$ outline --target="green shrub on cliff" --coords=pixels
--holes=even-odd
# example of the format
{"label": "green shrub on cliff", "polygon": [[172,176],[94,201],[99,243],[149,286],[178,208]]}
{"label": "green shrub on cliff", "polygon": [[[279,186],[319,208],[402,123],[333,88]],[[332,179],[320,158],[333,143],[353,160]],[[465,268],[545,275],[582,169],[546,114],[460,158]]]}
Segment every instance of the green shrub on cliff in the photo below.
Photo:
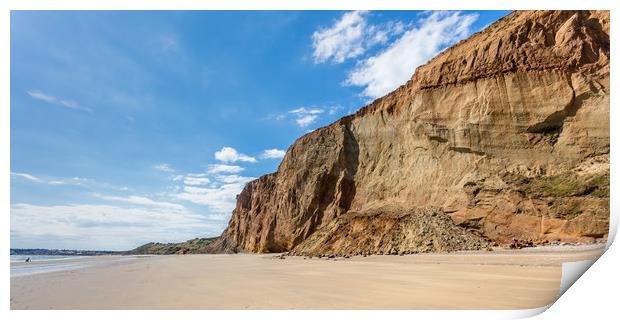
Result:
{"label": "green shrub on cliff", "polygon": [[212,238],[197,238],[180,243],[165,243],[151,242],[126,252],[126,254],[152,254],[157,255],[180,254],[190,254],[205,253],[204,248],[218,238],[214,237]]}
{"label": "green shrub on cliff", "polygon": [[581,176],[573,174],[563,174],[561,175],[533,179],[527,182],[523,189],[529,194],[547,197],[562,197],[588,195],[596,197],[609,197],[609,174],[597,175],[587,175]]}

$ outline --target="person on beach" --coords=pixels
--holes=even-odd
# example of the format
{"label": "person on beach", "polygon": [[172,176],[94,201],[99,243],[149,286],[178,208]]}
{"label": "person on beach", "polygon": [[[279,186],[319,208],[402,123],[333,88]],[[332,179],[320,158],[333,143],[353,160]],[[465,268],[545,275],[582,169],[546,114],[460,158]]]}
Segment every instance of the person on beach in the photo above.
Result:
{"label": "person on beach", "polygon": [[29,263],[31,260],[28,256],[25,261],[27,263]]}
{"label": "person on beach", "polygon": [[519,249],[519,244],[517,240],[516,239],[512,239],[510,246],[511,249]]}

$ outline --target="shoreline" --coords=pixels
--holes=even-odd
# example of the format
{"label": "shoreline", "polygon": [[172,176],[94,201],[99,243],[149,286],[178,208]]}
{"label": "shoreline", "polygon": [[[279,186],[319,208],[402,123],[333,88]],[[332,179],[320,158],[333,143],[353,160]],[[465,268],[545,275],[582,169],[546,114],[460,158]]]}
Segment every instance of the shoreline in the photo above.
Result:
{"label": "shoreline", "polygon": [[69,256],[60,258],[48,259],[37,259],[35,255],[28,256],[30,257],[35,257],[31,262],[17,261],[10,261],[10,275],[11,279],[17,277],[24,277],[34,275],[65,271],[99,266],[100,265],[114,264],[121,263],[125,261],[137,258],[137,256],[123,256],[109,255],[87,256]]}
{"label": "shoreline", "polygon": [[149,256],[78,269],[52,272],[11,278],[11,309],[311,309],[525,309],[546,306],[558,297],[563,262],[597,259],[606,247],[602,244],[564,248],[528,248],[519,250],[489,251],[473,251],[454,253],[435,253],[399,256],[389,255],[328,259],[311,259],[290,255],[281,260],[277,254],[224,254]]}

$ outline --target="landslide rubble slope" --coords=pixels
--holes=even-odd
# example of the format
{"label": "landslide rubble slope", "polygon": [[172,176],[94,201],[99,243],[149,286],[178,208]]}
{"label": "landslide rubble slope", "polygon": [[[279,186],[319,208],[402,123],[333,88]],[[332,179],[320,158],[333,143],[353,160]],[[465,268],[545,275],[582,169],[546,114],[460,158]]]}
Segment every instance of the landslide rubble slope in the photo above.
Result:
{"label": "landslide rubble slope", "polygon": [[303,242],[325,226],[333,229],[335,219],[349,220],[348,215],[383,206],[397,206],[405,212],[419,208],[437,207],[450,216],[454,224],[488,240],[505,243],[514,238],[542,241],[586,242],[607,236],[609,221],[609,11],[516,11],[447,50],[416,70],[410,81],[352,115],[303,136],[289,148],[277,171],[248,183],[239,196],[229,225],[220,238],[209,246],[210,252],[284,252],[299,247],[312,248]]}
{"label": "landslide rubble slope", "polygon": [[293,249],[291,253],[295,255],[312,255],[320,253],[340,255],[354,255],[378,253],[383,254],[404,254],[434,252],[447,252],[467,250],[478,250],[488,246],[488,241],[454,224],[450,217],[438,208],[411,209],[390,205],[377,208],[370,208],[360,212],[349,212],[335,219],[315,232],[307,239]]}

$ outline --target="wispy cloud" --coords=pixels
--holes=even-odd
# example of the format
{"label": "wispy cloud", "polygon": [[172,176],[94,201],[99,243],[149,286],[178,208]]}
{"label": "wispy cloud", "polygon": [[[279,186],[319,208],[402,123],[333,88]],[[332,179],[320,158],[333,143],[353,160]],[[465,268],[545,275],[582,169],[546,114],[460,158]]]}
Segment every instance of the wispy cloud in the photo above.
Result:
{"label": "wispy cloud", "polygon": [[289,113],[296,114],[320,114],[324,112],[325,111],[321,108],[311,108],[299,107],[301,108],[294,109],[290,111],[289,112]]}
{"label": "wispy cloud", "polygon": [[176,181],[182,181],[181,187],[172,189],[167,197],[189,202],[199,205],[206,206],[210,215],[215,215],[208,218],[215,220],[223,220],[229,217],[236,203],[236,197],[241,191],[247,182],[255,179],[254,177],[250,177],[238,175],[239,172],[244,171],[242,167],[238,166],[219,164],[213,164],[208,166],[208,171],[205,173],[189,173],[184,175],[182,179]]}
{"label": "wispy cloud", "polygon": [[230,174],[228,175],[216,175],[215,178],[218,182],[223,183],[229,184],[234,183],[246,183],[256,178],[250,177],[241,176],[234,174]]}
{"label": "wispy cloud", "polygon": [[184,184],[188,185],[197,186],[204,185],[208,185],[211,181],[207,176],[206,174],[189,174],[183,180]]}
{"label": "wispy cloud", "polygon": [[19,173],[11,172],[11,176],[18,177],[19,177],[35,182],[42,183],[45,182],[41,179],[30,174],[24,173]]}
{"label": "wispy cloud", "polygon": [[221,214],[208,214],[207,217],[209,220],[218,221],[223,221],[221,222],[228,221],[231,215],[223,213]]}
{"label": "wispy cloud", "polygon": [[56,185],[81,185],[90,181],[89,179],[77,177],[69,178],[57,179],[53,179],[37,177],[31,174],[25,173],[21,173],[11,172],[11,176],[16,177],[22,178],[32,182],[45,184]]}
{"label": "wispy cloud", "polygon": [[328,116],[331,118],[334,116],[340,115],[340,111],[346,109],[340,105],[321,105],[323,106],[299,107],[281,114],[272,114],[262,119],[265,120],[273,119],[278,121],[287,120],[293,120],[302,130],[314,124],[322,118]]}
{"label": "wispy cloud", "polygon": [[245,184],[244,182],[237,182],[233,183],[229,183],[214,187],[203,187],[185,186],[182,192],[177,195],[178,198],[192,202],[196,204],[205,205],[209,207],[213,212],[218,213],[227,214],[229,215],[234,208],[236,203],[236,197],[242,190]]}
{"label": "wispy cloud", "polygon": [[72,100],[67,100],[56,97],[42,92],[38,90],[30,90],[25,92],[31,97],[38,100],[43,101],[47,103],[67,108],[84,111],[88,112],[92,112],[92,109],[82,106],[76,102]]}
{"label": "wispy cloud", "polygon": [[344,109],[344,107],[339,105],[335,105],[337,106],[329,106],[327,109],[328,114],[330,115],[334,115],[339,112],[339,111]]}
{"label": "wispy cloud", "polygon": [[284,150],[276,149],[267,149],[266,151],[265,149],[261,155],[261,158],[268,159],[274,159],[283,158],[286,152]]}
{"label": "wispy cloud", "polygon": [[57,177],[51,177],[47,176],[45,177],[37,176],[27,173],[10,172],[12,177],[19,178],[34,183],[56,186],[79,186],[83,188],[94,190],[95,189],[102,189],[116,191],[127,191],[130,189],[125,186],[121,186],[95,180],[90,178],[76,177],[72,177],[68,178],[64,177],[61,178]]}
{"label": "wispy cloud", "polygon": [[231,147],[223,147],[220,151],[215,152],[214,157],[218,160],[226,163],[231,162],[239,162],[237,161],[246,162],[251,162],[253,163],[258,161],[253,157],[240,153],[235,149]]}
{"label": "wispy cloud", "polygon": [[320,114],[324,112],[324,110],[319,108],[312,108],[308,109],[303,107],[292,110],[288,112],[296,116],[295,122],[302,128],[304,128],[310,125],[315,122],[318,118]]}
{"label": "wispy cloud", "polygon": [[330,105],[326,104],[322,105],[305,107],[299,107],[282,113],[276,114],[272,113],[260,119],[264,121],[268,120],[283,121],[290,121],[296,124],[300,129],[306,129],[323,118],[334,119],[345,114],[341,112],[346,109],[338,104]]}
{"label": "wispy cloud", "polygon": [[244,168],[239,166],[234,165],[214,164],[210,164],[212,165],[208,165],[208,172],[212,174],[225,173],[238,173],[244,170]]}
{"label": "wispy cloud", "polygon": [[410,78],[416,67],[421,65],[440,52],[441,48],[453,44],[469,35],[471,26],[478,18],[478,14],[465,14],[461,12],[448,12],[442,11],[432,13],[419,21],[399,38],[378,54],[359,61],[357,65],[349,74],[344,84],[348,85],[364,87],[363,95],[372,98],[377,98],[395,89]]}
{"label": "wispy cloud", "polygon": [[176,37],[169,35],[165,36],[162,36],[159,40],[161,47],[164,51],[178,51],[179,49],[179,45]]}
{"label": "wispy cloud", "polygon": [[[147,200],[146,205],[126,207],[118,205],[96,204],[75,204],[46,206],[21,203],[12,205],[10,217],[11,221],[11,242],[18,246],[31,247],[44,242],[49,248],[113,249],[122,250],[129,249],[150,241],[182,241],[199,234],[217,235],[222,227],[222,222],[176,207],[156,206],[150,205]],[[140,200],[134,202],[139,204]]]}
{"label": "wispy cloud", "polygon": [[138,205],[152,207],[156,207],[168,209],[179,210],[185,210],[184,206],[174,203],[162,201],[156,201],[146,197],[140,196],[132,196],[134,195],[124,197],[114,196],[110,196],[95,194],[94,196],[101,199],[111,201],[121,202]]}
{"label": "wispy cloud", "polygon": [[175,170],[170,167],[170,165],[166,163],[162,163],[162,164],[155,165],[153,168],[159,171],[166,172],[174,172]]}

